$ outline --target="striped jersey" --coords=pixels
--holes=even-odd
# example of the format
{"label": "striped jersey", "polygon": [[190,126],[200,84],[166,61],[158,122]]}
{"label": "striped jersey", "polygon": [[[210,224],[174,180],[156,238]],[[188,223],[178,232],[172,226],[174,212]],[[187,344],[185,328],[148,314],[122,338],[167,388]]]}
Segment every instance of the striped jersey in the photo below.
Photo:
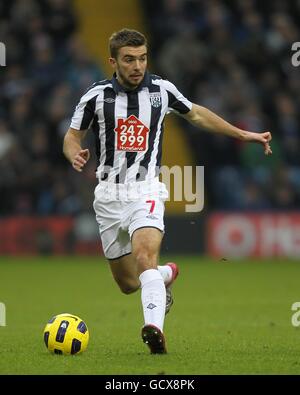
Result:
{"label": "striped jersey", "polygon": [[147,180],[158,176],[161,163],[162,154],[163,126],[165,115],[171,112],[182,114],[189,112],[192,107],[192,103],[182,95],[172,83],[158,76],[146,72],[143,81],[135,90],[130,91],[126,90],[119,84],[115,74],[111,80],[104,80],[93,84],[81,98],[73,114],[70,127],[77,130],[84,130],[91,129],[96,136],[96,150],[98,165],[96,174],[99,179],[117,183],[124,183]]}

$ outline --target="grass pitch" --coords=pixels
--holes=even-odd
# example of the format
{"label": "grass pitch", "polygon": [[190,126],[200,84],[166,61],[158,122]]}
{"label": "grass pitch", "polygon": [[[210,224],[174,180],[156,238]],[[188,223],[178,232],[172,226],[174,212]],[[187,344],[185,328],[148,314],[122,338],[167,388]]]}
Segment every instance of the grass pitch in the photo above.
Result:
{"label": "grass pitch", "polygon": [[[221,262],[199,257],[182,257],[163,257],[164,262],[174,259],[180,266],[180,275],[173,288],[175,303],[165,321],[165,330],[168,351],[168,355],[150,355],[147,346],[142,343],[140,332],[143,321],[139,292],[131,295],[122,295],[113,280],[107,265],[102,258],[79,257],[0,258],[0,301],[6,304],[6,326],[0,327],[0,374],[129,374],[225,374],[300,374],[300,329],[291,325],[292,304],[300,300],[299,278],[300,274],[300,262],[282,260]],[[90,340],[87,351],[77,356],[50,355],[43,342],[43,330],[46,323],[52,316],[64,312],[78,315],[87,323],[90,333]]]}

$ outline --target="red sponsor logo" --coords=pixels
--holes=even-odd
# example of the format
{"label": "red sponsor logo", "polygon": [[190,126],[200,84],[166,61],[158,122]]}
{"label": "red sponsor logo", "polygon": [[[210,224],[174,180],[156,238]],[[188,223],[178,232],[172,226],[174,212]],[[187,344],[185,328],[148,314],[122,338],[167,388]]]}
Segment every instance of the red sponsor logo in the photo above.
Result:
{"label": "red sponsor logo", "polygon": [[251,214],[235,213],[217,213],[210,216],[208,222],[207,252],[211,255],[217,257],[258,257],[300,257],[300,213],[255,213]]}
{"label": "red sponsor logo", "polygon": [[136,117],[136,116],[132,115],[126,119],[119,118],[117,122],[117,126],[114,130],[117,134],[117,142],[116,140],[117,150],[121,151],[136,152],[146,151],[148,148],[148,138],[149,128],[145,125]]}

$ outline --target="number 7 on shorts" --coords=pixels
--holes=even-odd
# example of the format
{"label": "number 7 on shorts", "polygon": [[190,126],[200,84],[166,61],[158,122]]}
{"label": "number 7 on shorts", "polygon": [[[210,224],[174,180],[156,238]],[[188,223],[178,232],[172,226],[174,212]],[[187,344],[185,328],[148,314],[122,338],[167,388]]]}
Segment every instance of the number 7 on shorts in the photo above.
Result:
{"label": "number 7 on shorts", "polygon": [[146,203],[150,203],[151,204],[149,212],[149,214],[152,214],[154,210],[155,206],[155,200],[147,200]]}

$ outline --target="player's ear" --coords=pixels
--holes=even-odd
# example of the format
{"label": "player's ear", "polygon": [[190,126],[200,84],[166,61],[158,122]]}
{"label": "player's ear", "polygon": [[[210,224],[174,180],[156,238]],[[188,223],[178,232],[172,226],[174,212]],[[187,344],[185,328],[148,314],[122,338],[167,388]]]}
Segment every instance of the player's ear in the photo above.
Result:
{"label": "player's ear", "polygon": [[113,67],[114,70],[116,67],[116,63],[117,63],[115,58],[110,57],[109,60],[110,65]]}

